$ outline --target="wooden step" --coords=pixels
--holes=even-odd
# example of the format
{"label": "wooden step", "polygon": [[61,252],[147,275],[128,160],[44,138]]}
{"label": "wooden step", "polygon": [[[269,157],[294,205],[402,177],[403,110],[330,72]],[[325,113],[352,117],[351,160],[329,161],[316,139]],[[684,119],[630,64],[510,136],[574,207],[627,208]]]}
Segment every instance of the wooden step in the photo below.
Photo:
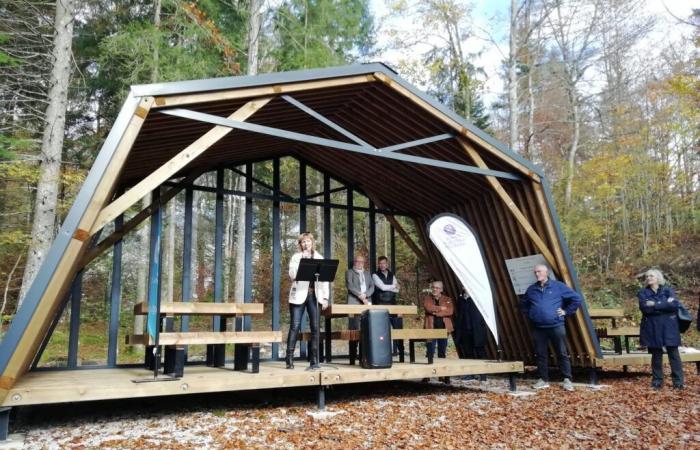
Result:
{"label": "wooden step", "polygon": [[[159,334],[159,345],[193,345],[216,344],[248,344],[278,342],[283,342],[282,331],[241,331],[237,332],[164,332]],[[126,341],[127,345],[145,345],[149,344],[147,335],[128,335]]]}
{"label": "wooden step", "polygon": [[[212,315],[229,316],[251,314],[263,314],[264,310],[264,304],[260,303],[227,303],[195,302],[162,302],[160,308],[161,315]],[[148,315],[148,305],[144,302],[134,305],[134,315]]]}

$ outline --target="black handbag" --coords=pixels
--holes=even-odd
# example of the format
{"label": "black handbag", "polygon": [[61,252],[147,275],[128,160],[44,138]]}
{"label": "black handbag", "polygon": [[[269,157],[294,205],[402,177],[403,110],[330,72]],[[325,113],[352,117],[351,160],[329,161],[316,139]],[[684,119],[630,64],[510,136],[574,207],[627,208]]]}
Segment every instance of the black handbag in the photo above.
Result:
{"label": "black handbag", "polygon": [[681,303],[679,303],[679,307],[677,317],[678,315],[679,329],[680,333],[684,333],[689,329],[692,322],[692,317],[686,307]]}

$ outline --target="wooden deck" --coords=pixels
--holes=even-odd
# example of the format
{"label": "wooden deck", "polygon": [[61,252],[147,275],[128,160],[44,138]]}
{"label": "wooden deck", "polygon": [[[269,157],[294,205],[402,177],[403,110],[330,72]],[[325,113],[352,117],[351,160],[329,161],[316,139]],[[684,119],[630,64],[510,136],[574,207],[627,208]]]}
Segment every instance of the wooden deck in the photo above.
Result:
{"label": "wooden deck", "polygon": [[[632,353],[612,354],[604,354],[602,358],[596,358],[596,367],[626,366],[635,365],[647,365],[651,364],[651,354],[643,352],[630,352]],[[684,363],[689,362],[700,362],[700,353],[680,353],[681,359]],[[664,363],[668,362],[667,356],[664,352]]]}
{"label": "wooden deck", "polygon": [[227,365],[226,369],[203,366],[186,366],[183,378],[173,381],[164,381],[136,383],[132,381],[152,378],[152,372],[137,368],[36,371],[25,374],[8,393],[2,406],[12,406],[174,395],[305,386],[320,386],[407,379],[419,379],[427,377],[524,372],[523,362],[503,362],[480,360],[449,359],[436,359],[430,366],[425,359],[418,359],[416,364],[394,362],[391,369],[366,369],[349,365],[348,360],[334,360],[332,365],[317,371],[306,371],[307,364],[299,360],[294,370],[285,369],[283,361],[265,361],[260,363],[260,372],[256,374],[231,370]]}

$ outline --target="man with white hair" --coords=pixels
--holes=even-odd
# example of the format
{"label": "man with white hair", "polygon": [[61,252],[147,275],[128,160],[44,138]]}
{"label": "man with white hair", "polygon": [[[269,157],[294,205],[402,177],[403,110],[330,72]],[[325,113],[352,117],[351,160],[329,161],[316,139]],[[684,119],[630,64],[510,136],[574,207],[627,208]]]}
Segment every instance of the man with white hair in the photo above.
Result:
{"label": "man with white hair", "polygon": [[539,379],[534,385],[535,389],[549,388],[548,363],[548,344],[551,342],[556,352],[558,364],[564,378],[562,386],[566,391],[573,391],[571,365],[566,346],[565,316],[574,314],[580,305],[582,300],[581,296],[565,284],[558,281],[549,279],[547,266],[539,264],[534,267],[534,271],[537,282],[528,287],[520,302],[520,310],[526,314],[531,322]]}

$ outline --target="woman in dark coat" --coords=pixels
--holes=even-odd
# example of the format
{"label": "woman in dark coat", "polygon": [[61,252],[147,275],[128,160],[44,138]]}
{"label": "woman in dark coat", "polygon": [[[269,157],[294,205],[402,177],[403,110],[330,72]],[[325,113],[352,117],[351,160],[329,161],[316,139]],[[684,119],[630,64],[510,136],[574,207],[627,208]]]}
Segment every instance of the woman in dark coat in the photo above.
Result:
{"label": "woman in dark coat", "polygon": [[663,384],[663,347],[666,347],[671,368],[673,387],[677,389],[683,389],[684,384],[682,364],[678,349],[681,343],[678,321],[678,311],[680,303],[671,287],[665,286],[665,280],[663,275],[659,270],[651,269],[645,273],[645,287],[639,291],[638,296],[640,309],[643,315],[640,327],[640,344],[647,347],[652,356],[652,387],[659,390]]}

